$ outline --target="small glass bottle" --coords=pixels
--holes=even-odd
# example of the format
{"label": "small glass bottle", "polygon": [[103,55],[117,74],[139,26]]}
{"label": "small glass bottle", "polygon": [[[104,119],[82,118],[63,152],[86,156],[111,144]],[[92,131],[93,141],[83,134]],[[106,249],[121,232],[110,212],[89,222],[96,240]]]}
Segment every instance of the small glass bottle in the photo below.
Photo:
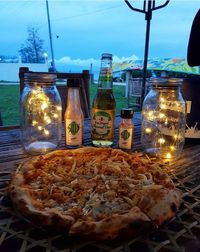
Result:
{"label": "small glass bottle", "polygon": [[99,78],[98,83],[98,87],[96,96],[94,98],[92,105],[92,123],[91,136],[93,145],[98,147],[108,147],[113,144],[114,134],[115,109],[116,103],[113,95],[112,66],[112,54],[107,53],[103,53],[101,59],[101,65]]}
{"label": "small glass bottle", "polygon": [[79,86],[80,88],[80,80],[78,79],[68,79],[67,84],[68,89],[67,98],[67,104],[65,113],[64,117],[65,127],[65,145],[70,148],[80,147],[83,143],[83,136],[84,118],[81,106],[80,99]]}
{"label": "small glass bottle", "polygon": [[29,153],[34,155],[41,154],[51,151],[55,149],[59,146],[61,139],[62,115],[61,99],[57,89],[55,85],[56,78],[56,74],[30,73],[25,73],[24,78],[25,86],[20,97],[20,116],[21,136],[21,140],[25,151]]}
{"label": "small glass bottle", "polygon": [[150,80],[151,88],[144,100],[142,110],[142,117],[141,142],[143,147],[146,152],[160,157],[169,159],[178,157],[182,151],[185,141],[186,112],[185,106],[185,102],[183,98],[180,90],[182,79],[172,78],[153,78]]}
{"label": "small glass bottle", "polygon": [[125,108],[121,109],[121,121],[119,125],[119,142],[118,144],[120,149],[130,150],[133,146],[133,141],[134,127],[132,119],[133,117],[134,112],[133,111],[131,108]]}

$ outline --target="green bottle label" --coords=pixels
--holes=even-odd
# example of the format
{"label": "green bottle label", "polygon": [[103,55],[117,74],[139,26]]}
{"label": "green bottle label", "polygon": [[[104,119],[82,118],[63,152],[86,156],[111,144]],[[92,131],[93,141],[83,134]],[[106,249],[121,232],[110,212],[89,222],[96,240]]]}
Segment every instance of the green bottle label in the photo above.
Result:
{"label": "green bottle label", "polygon": [[76,135],[78,132],[80,128],[79,124],[74,121],[72,121],[68,126],[68,132],[72,134],[72,135]]}
{"label": "green bottle label", "polygon": [[104,139],[102,140],[112,139],[114,134],[114,110],[103,110],[93,109],[92,112],[92,139]]}
{"label": "green bottle label", "polygon": [[66,143],[67,145],[76,146],[81,145],[83,140],[83,128],[82,121],[78,119],[76,120],[74,120],[66,119],[65,124],[66,139]]}
{"label": "green bottle label", "polygon": [[133,128],[120,127],[119,130],[119,148],[126,149],[130,149],[132,148],[133,138]]}
{"label": "green bottle label", "polygon": [[130,134],[128,130],[125,130],[121,132],[121,136],[123,140],[127,140],[130,136]]}

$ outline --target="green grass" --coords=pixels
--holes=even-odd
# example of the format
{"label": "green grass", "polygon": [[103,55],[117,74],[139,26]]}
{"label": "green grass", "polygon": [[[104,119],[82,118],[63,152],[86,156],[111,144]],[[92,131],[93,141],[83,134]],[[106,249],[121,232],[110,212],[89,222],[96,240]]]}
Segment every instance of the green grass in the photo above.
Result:
{"label": "green grass", "polygon": [[[122,107],[126,107],[127,105],[127,98],[125,98],[125,86],[114,86],[113,88],[113,92],[116,102],[116,114],[119,114]],[[90,95],[91,93],[90,99],[92,105],[92,103],[93,99],[97,91],[97,85],[91,85],[90,88]]]}
{"label": "green grass", "polygon": [[3,126],[14,125],[18,125],[19,123],[19,95],[20,97],[19,89],[19,85],[0,85],[0,110],[2,118],[3,124]]}
{"label": "green grass", "polygon": [[[0,110],[2,117],[3,125],[5,126],[14,125],[18,125],[19,123],[19,85],[0,85]],[[114,96],[116,101],[116,114],[119,114],[122,107],[127,107],[127,100],[125,97],[125,86],[114,86],[113,89]],[[90,98],[91,104],[97,90],[97,85],[94,84],[90,86]]]}

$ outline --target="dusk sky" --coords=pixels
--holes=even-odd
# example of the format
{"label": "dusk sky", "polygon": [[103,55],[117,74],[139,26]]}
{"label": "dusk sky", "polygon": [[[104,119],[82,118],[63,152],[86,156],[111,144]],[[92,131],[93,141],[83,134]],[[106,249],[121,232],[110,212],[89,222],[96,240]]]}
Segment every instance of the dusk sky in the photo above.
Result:
{"label": "dusk sky", "polygon": [[[57,67],[62,67],[65,71],[73,70],[73,66],[79,65],[88,70],[91,64],[97,65],[102,52],[108,52],[114,54],[114,60],[135,59],[143,59],[144,53],[144,45],[146,25],[144,14],[130,10],[123,0],[66,0],[48,0],[49,5],[55,62]],[[187,46],[192,22],[200,6],[200,0],[171,0],[167,6],[154,12],[151,24],[151,29],[149,53],[149,58],[154,58],[177,57],[186,58],[187,52]],[[35,0],[31,1],[27,0],[8,0],[4,1],[0,0],[0,21],[1,25],[0,34],[0,55],[17,56],[21,45],[27,39],[27,27],[30,26],[38,27],[40,36],[45,42],[43,47],[51,59],[48,32],[48,28],[46,6],[46,0]],[[143,0],[129,1],[135,7],[142,8],[143,4]],[[163,4],[165,0],[156,1],[156,5]]]}

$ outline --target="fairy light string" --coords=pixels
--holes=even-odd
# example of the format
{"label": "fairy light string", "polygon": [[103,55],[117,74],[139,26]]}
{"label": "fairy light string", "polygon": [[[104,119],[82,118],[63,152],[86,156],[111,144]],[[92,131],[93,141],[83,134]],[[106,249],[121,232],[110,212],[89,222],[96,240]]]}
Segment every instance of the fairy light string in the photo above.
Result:
{"label": "fairy light string", "polygon": [[165,99],[165,97],[161,95],[159,98],[159,106],[155,109],[151,109],[150,105],[144,112],[143,110],[143,116],[147,122],[152,122],[145,125],[144,131],[149,137],[150,138],[157,134],[156,141],[155,139],[155,144],[163,153],[163,157],[167,159],[171,159],[173,157],[177,147],[177,144],[182,140],[182,136],[181,133],[177,132],[176,127],[177,119],[174,115],[174,113],[178,112],[182,113],[184,112],[182,107],[180,103],[176,101]]}
{"label": "fairy light string", "polygon": [[45,93],[41,87],[36,86],[30,93],[27,100],[27,111],[32,127],[33,127],[42,133],[43,135],[48,137],[51,133],[49,129],[49,125],[55,121],[55,124],[62,107],[53,105],[50,99]]}

